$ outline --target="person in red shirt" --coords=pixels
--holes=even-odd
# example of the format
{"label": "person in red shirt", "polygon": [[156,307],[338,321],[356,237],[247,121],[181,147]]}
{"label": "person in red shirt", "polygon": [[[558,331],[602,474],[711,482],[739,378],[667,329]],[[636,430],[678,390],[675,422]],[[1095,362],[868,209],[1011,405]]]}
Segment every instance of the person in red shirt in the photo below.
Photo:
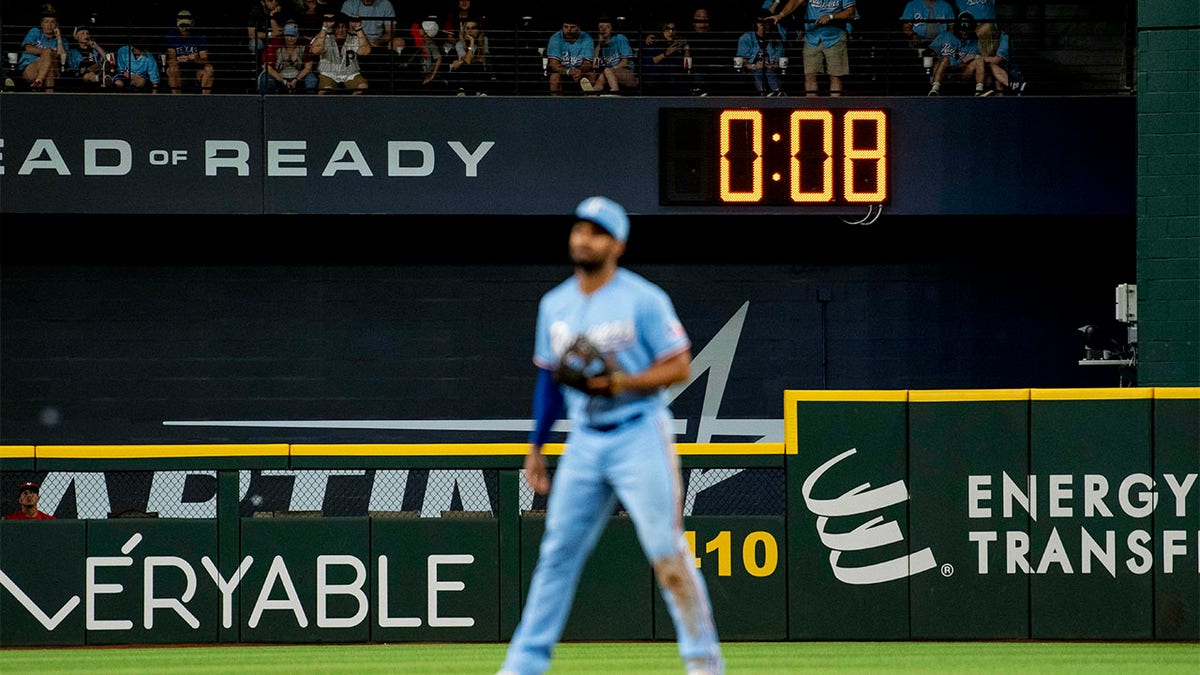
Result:
{"label": "person in red shirt", "polygon": [[19,502],[20,508],[4,518],[8,520],[55,520],[54,516],[41,511],[37,507],[39,499],[39,486],[33,482],[25,482],[19,488]]}

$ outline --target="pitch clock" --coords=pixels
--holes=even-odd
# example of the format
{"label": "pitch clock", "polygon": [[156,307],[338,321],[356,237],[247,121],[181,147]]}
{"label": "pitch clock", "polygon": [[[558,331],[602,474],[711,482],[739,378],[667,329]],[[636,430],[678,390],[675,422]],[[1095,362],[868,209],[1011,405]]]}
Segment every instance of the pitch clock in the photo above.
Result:
{"label": "pitch clock", "polygon": [[700,205],[841,206],[885,204],[889,202],[889,110],[766,107],[762,108],[661,108],[659,122],[660,202],[665,205]]}

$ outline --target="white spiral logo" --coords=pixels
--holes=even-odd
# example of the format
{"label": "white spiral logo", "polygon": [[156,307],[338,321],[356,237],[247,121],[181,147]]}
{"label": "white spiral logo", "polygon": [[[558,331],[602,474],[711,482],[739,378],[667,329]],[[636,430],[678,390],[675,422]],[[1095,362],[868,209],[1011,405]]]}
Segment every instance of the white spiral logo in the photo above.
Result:
{"label": "white spiral logo", "polygon": [[883,516],[876,516],[847,533],[831,533],[825,530],[830,518],[852,516],[880,510],[908,500],[908,492],[902,480],[872,490],[870,483],[864,483],[832,499],[815,499],[810,496],[814,486],[827,471],[839,462],[857,452],[857,448],[852,448],[827,461],[812,472],[802,484],[802,494],[808,509],[818,516],[816,526],[821,542],[831,550],[829,558],[831,568],[836,578],[845,583],[859,585],[883,583],[911,576],[937,567],[937,563],[929,547],[899,558],[858,567],[839,566],[839,561],[843,552],[867,550],[903,541],[903,533],[895,521],[884,522]]}

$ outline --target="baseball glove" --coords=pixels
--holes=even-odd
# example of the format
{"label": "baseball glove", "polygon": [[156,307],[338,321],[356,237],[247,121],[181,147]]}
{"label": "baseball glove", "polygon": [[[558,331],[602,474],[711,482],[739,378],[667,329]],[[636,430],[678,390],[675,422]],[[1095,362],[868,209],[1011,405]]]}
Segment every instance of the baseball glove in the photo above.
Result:
{"label": "baseball glove", "polygon": [[588,380],[594,377],[611,375],[616,369],[613,365],[585,335],[579,335],[562,356],[555,372],[555,379],[560,384],[568,386],[592,395],[604,392],[594,390],[588,386]]}

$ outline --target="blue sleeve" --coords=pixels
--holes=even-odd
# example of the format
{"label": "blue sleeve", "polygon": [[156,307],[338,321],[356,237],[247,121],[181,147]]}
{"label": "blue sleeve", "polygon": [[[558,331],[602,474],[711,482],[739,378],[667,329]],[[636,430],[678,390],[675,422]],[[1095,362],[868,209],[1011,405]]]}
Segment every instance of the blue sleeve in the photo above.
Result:
{"label": "blue sleeve", "polygon": [[690,346],[690,341],[668,295],[660,289],[656,290],[639,301],[636,311],[639,332],[645,341],[653,361],[679,353]]}
{"label": "blue sleeve", "polygon": [[752,60],[756,57],[757,51],[757,46],[754,33],[744,33],[739,39],[736,55],[748,59]]}
{"label": "blue sleeve", "polygon": [[533,405],[534,426],[530,435],[530,443],[540,447],[546,443],[551,432],[552,425],[560,418],[564,408],[564,400],[560,386],[554,381],[552,372],[543,368],[538,368],[538,377],[536,382]]}

